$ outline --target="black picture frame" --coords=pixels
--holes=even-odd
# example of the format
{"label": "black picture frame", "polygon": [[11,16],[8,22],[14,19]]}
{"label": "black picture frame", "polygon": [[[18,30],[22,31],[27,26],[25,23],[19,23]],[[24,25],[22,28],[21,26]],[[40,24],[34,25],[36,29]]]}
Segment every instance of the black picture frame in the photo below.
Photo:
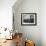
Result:
{"label": "black picture frame", "polygon": [[21,25],[24,25],[27,26],[25,25],[29,26],[33,26],[37,25],[37,13],[21,13]]}

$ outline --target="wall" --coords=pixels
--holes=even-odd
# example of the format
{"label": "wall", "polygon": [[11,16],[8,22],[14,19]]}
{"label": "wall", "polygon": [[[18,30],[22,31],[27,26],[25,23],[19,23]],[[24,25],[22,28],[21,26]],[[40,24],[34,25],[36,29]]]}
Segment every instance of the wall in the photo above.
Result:
{"label": "wall", "polygon": [[[22,32],[23,34],[24,39],[27,39],[25,38],[33,40],[35,42],[36,46],[41,46],[41,34],[40,25],[40,21],[41,15],[40,17],[41,13],[40,14],[41,10],[41,1],[39,0],[23,0],[16,8],[16,5],[14,5],[13,10],[14,18],[15,22],[14,20],[15,28],[15,30],[18,30],[18,32]],[[21,13],[37,13],[37,25],[35,26],[22,26],[21,23]],[[19,2],[19,1],[18,0],[18,2]]]}
{"label": "wall", "polygon": [[42,46],[46,46],[46,0],[42,0],[41,3],[41,25],[40,23],[41,27],[40,26],[41,29],[41,34]]}
{"label": "wall", "polygon": [[12,29],[12,8],[13,4],[17,1],[15,0],[0,0],[0,27],[6,27],[10,29]]}

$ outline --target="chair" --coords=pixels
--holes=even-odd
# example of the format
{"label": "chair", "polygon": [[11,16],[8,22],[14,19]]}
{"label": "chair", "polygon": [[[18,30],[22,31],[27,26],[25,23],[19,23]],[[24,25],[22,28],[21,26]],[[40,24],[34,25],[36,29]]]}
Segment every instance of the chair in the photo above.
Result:
{"label": "chair", "polygon": [[25,46],[35,46],[35,43],[31,40],[26,40],[25,42]]}
{"label": "chair", "polygon": [[22,33],[15,33],[14,39],[15,39],[16,46],[21,46],[22,44]]}

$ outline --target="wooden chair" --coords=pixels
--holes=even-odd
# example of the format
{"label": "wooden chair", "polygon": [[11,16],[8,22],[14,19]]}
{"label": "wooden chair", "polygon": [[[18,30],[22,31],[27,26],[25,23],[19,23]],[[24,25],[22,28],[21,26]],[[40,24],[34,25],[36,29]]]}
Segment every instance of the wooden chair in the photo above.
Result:
{"label": "wooden chair", "polygon": [[22,33],[15,33],[14,40],[15,38],[16,46],[21,46],[22,42]]}
{"label": "wooden chair", "polygon": [[35,46],[35,43],[31,40],[26,40],[25,42],[25,46]]}

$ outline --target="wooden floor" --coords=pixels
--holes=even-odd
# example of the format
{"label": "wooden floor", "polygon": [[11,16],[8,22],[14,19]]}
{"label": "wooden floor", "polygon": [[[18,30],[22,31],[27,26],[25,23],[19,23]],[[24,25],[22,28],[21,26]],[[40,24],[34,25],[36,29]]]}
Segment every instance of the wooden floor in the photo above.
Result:
{"label": "wooden floor", "polygon": [[6,40],[6,42],[2,43],[0,46],[16,46],[15,41],[15,39],[11,40]]}

